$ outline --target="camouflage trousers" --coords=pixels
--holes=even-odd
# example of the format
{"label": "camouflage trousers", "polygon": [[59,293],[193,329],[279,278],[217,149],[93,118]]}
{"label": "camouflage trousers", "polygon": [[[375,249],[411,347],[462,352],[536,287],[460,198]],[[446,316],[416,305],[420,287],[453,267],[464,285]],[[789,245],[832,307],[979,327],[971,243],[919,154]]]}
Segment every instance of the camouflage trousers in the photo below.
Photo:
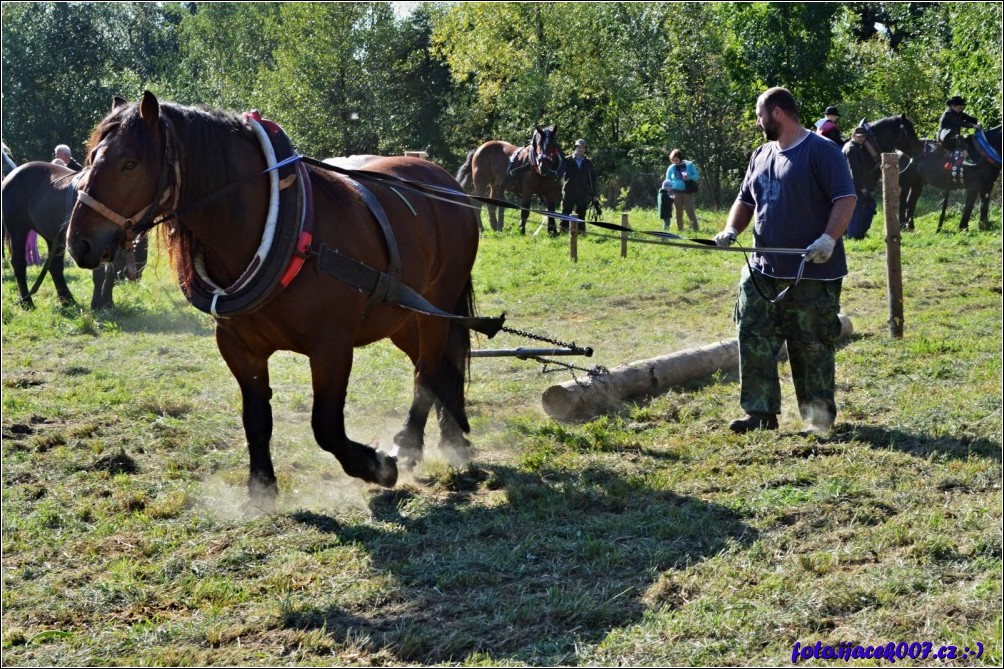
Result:
{"label": "camouflage trousers", "polygon": [[[825,281],[804,279],[796,285],[777,303],[772,303],[757,292],[747,266],[742,273],[734,316],[737,325],[740,357],[741,406],[747,413],[758,412],[781,414],[781,392],[778,371],[778,357],[782,346],[786,341],[793,382],[801,416],[805,420],[832,424],[836,414],[835,391],[835,342],[841,330],[838,314],[842,280]],[[756,284],[767,297],[772,298],[795,281],[770,278],[755,271]]]}

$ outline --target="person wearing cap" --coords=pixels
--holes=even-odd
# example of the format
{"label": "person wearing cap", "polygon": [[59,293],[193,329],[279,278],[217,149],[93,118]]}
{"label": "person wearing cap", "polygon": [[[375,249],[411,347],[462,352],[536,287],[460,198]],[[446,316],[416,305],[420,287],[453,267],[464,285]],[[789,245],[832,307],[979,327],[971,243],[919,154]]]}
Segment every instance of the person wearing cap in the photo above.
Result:
{"label": "person wearing cap", "polygon": [[837,122],[839,117],[839,112],[837,107],[833,106],[828,106],[824,113],[824,117],[815,123],[815,129],[816,133],[828,138],[839,146],[843,146],[843,142]]}
{"label": "person wearing cap", "polygon": [[966,142],[961,133],[961,128],[981,128],[980,124],[976,118],[967,114],[963,111],[966,105],[965,99],[957,95],[947,101],[947,107],[940,119],[937,138],[942,147],[949,151],[966,150]]}
{"label": "person wearing cap", "polygon": [[55,147],[54,152],[54,164],[56,160],[61,160],[63,165],[75,171],[80,171],[82,167],[72,156],[70,148],[64,144],[60,144]]}
{"label": "person wearing cap", "polygon": [[866,133],[864,127],[855,128],[850,139],[845,143],[842,150],[850,170],[857,197],[855,210],[847,229],[845,236],[852,239],[864,239],[869,229],[877,208],[874,195],[880,174],[879,162],[866,145]]}
{"label": "person wearing cap", "polygon": [[[840,147],[803,127],[794,96],[785,88],[770,88],[756,102],[757,125],[767,141],[753,152],[739,192],[730,210],[725,228],[713,238],[717,246],[729,247],[745,229],[752,226],[753,250],[749,267],[743,268],[733,315],[737,326],[740,376],[740,405],[748,415],[729,424],[730,431],[777,430],[782,398],[777,360],[783,343],[787,345],[791,375],[801,416],[815,430],[828,430],[833,424],[837,411],[835,400],[835,342],[840,332],[839,307],[843,277],[847,275],[847,262],[841,238],[853,213],[857,199],[850,173]],[[776,253],[783,248],[795,253]]]}
{"label": "person wearing cap", "polygon": [[[562,215],[571,215],[574,208],[575,216],[584,221],[589,204],[598,204],[596,176],[591,161],[586,155],[587,145],[584,139],[577,139],[573,146],[574,154],[566,160],[562,196]],[[570,223],[564,219],[561,223],[561,231],[567,231]],[[580,232],[585,230],[585,222],[579,222],[578,227]],[[556,234],[557,230],[549,229],[549,233]]]}

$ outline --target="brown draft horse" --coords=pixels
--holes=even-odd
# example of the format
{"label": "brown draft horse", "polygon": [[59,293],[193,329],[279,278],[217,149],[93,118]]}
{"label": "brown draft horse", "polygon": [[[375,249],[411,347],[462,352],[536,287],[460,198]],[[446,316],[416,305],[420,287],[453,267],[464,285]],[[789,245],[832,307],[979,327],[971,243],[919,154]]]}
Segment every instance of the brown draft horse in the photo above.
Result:
{"label": "brown draft horse", "polygon": [[[61,304],[68,305],[76,303],[64,277],[65,225],[76,195],[73,178],[78,173],[66,167],[44,162],[29,162],[18,167],[4,178],[2,186],[2,206],[3,234],[11,249],[11,262],[17,285],[21,307],[32,310],[35,306],[28,287],[24,249],[29,231],[34,230],[46,241],[49,257],[47,267]],[[132,281],[139,280],[145,265],[147,253],[147,239],[144,235],[129,253],[118,251],[109,263],[103,263],[92,271],[94,288],[91,303],[92,311],[113,307],[113,287],[117,277]]]}
{"label": "brown draft horse", "polygon": [[[311,423],[318,446],[335,455],[347,474],[388,487],[396,483],[399,465],[412,465],[421,458],[426,420],[433,404],[437,406],[443,447],[454,452],[470,448],[462,433],[470,431],[463,398],[470,331],[447,319],[422,315],[383,301],[367,309],[369,295],[320,270],[317,250],[325,245],[375,269],[385,268],[390,261],[389,244],[354,182],[313,166],[305,169],[313,194],[313,236],[302,271],[283,289],[254,311],[216,321],[217,348],[240,386],[243,403],[243,421],[250,457],[248,488],[253,503],[269,507],[278,493],[269,445],[273,429],[268,359],[277,350],[293,351],[309,357],[314,398]],[[269,203],[268,177],[258,176],[267,166],[254,132],[241,117],[211,110],[161,103],[148,91],[137,105],[118,100],[111,113],[99,123],[90,141],[88,177],[81,190],[111,211],[111,218],[80,202],[73,211],[68,234],[68,250],[81,266],[90,267],[109,257],[131,234],[129,218],[123,225],[112,220],[150,206],[159,215],[166,200],[176,200],[175,218],[160,225],[188,299],[202,275],[192,270],[198,256],[213,283],[229,287],[244,273],[261,242]],[[436,307],[464,315],[474,312],[471,273],[480,237],[474,210],[376,184],[371,189],[386,213],[400,250],[400,279]],[[343,414],[354,349],[388,337],[414,362],[414,396],[404,428],[396,435],[397,457],[347,438]],[[451,176],[434,164],[419,158],[378,158],[366,165],[367,171],[458,190]],[[203,205],[208,195],[225,194]]]}
{"label": "brown draft horse", "polygon": [[[554,211],[559,203],[561,194],[561,173],[563,159],[557,142],[557,126],[545,129],[536,125],[531,144],[526,147],[519,148],[507,142],[495,140],[484,143],[468,157],[468,163],[461,167],[458,176],[470,172],[475,196],[503,199],[505,192],[516,193],[520,198],[522,208],[520,230],[524,234],[533,195],[538,195],[547,211]],[[498,207],[488,204],[490,227],[497,232],[504,230],[504,208],[496,214]],[[554,218],[548,218],[548,230],[555,232]],[[510,167],[510,159],[515,151],[517,155]],[[463,185],[465,180],[458,177],[458,181]]]}

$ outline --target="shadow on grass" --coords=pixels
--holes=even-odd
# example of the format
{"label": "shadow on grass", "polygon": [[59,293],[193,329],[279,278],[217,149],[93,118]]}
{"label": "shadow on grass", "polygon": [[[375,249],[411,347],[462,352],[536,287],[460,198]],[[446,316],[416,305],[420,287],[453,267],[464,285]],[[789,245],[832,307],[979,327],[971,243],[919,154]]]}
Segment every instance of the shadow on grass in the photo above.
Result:
{"label": "shadow on grass", "polygon": [[858,441],[867,443],[876,448],[892,448],[924,458],[934,455],[938,455],[958,459],[967,459],[973,455],[1001,462],[1001,442],[983,438],[955,437],[938,437],[875,425],[868,425],[853,423],[843,423],[838,421],[830,435],[819,441]]}
{"label": "shadow on grass", "polygon": [[729,509],[694,498],[652,488],[633,476],[624,476],[596,464],[579,472],[553,472],[544,476],[493,465],[454,471],[440,483],[446,495],[430,496],[404,488],[380,492],[370,502],[376,524],[341,527],[332,519],[316,513],[296,513],[293,518],[320,531],[338,534],[339,540],[365,546],[375,571],[392,575],[401,588],[401,599],[366,620],[347,614],[341,605],[323,606],[286,615],[283,624],[294,629],[324,628],[336,638],[361,633],[379,642],[403,662],[424,664],[462,661],[475,652],[491,658],[529,664],[567,664],[573,661],[577,642],[598,643],[612,629],[639,622],[645,610],[643,596],[665,570],[679,570],[719,553],[731,544],[749,545],[758,534]]}

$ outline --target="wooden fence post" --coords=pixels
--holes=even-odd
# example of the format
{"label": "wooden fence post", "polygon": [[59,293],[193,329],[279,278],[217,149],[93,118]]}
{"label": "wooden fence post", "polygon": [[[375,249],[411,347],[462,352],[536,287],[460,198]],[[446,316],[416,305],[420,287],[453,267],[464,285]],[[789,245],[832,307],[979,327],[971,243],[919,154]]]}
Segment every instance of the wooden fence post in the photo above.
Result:
{"label": "wooden fence post", "polygon": [[899,219],[899,159],[896,153],[883,153],[882,157],[883,197],[887,254],[887,274],[889,309],[889,326],[890,336],[894,338],[902,338],[904,329],[904,310],[902,284],[901,251],[901,237]]}
{"label": "wooden fence post", "polygon": [[[628,238],[628,231],[621,231],[621,258],[627,258]],[[628,213],[621,213],[621,225],[626,228],[630,228],[629,222],[629,217]]]}
{"label": "wooden fence post", "polygon": [[578,222],[574,219],[569,222],[570,224],[569,228],[570,232],[570,254],[572,261],[577,263],[577,249],[578,227]]}

